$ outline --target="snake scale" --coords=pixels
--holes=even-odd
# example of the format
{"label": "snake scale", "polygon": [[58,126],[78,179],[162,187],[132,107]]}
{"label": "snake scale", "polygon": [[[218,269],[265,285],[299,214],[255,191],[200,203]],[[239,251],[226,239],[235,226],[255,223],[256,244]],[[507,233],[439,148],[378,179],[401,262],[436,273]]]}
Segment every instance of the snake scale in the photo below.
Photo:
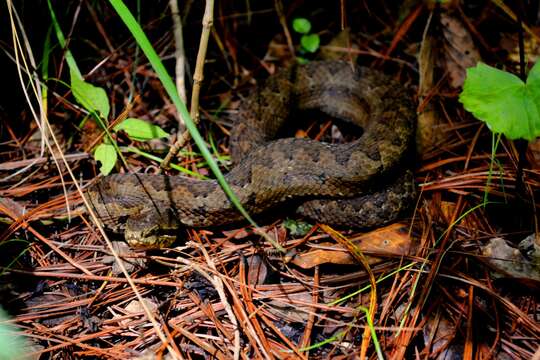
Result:
{"label": "snake scale", "polygon": [[[381,225],[394,219],[408,206],[414,193],[412,174],[403,167],[403,160],[412,143],[415,123],[415,111],[408,91],[404,86],[380,72],[339,61],[319,61],[280,70],[266,80],[265,84],[255,89],[240,105],[230,139],[230,151],[234,165],[225,178],[245,209],[252,215],[294,207],[298,213],[319,222],[360,228]],[[102,223],[112,231],[123,233],[130,246],[162,247],[170,244],[177,229],[181,227],[204,227],[217,226],[242,220],[242,216],[229,200],[215,180],[201,180],[178,176],[139,174],[116,174],[101,178],[87,190],[87,197]],[[356,140],[343,144],[333,144],[299,138],[275,138],[284,127],[294,127],[294,112],[316,110],[361,127],[364,133]]]}

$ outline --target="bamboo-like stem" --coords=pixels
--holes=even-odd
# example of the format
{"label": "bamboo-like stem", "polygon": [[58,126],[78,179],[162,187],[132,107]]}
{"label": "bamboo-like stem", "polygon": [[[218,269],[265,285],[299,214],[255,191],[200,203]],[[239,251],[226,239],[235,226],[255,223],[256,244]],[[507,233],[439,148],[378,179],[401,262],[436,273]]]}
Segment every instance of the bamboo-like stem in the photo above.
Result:
{"label": "bamboo-like stem", "polygon": [[196,124],[199,120],[199,99],[200,89],[204,76],[204,66],[210,33],[213,23],[213,14],[214,0],[207,0],[203,17],[202,26],[202,30],[196,62],[195,72],[193,78],[194,81],[191,99],[190,115]]}
{"label": "bamboo-like stem", "polygon": [[[213,23],[213,16],[214,0],[207,0],[202,22],[202,30],[196,62],[195,72],[193,77],[194,81],[191,99],[190,115],[196,125],[199,121],[199,97],[201,84],[204,78],[204,66],[210,33]],[[161,164],[160,163],[161,168],[167,168],[174,157],[190,138],[189,132],[185,130],[178,138]]]}

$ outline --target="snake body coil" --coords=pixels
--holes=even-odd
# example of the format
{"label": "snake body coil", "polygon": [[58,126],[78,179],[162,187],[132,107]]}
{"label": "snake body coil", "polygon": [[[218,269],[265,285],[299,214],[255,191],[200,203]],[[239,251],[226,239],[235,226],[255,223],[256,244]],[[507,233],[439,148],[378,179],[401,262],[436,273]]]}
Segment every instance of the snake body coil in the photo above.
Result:
{"label": "snake body coil", "polygon": [[[402,161],[412,142],[415,114],[409,93],[403,86],[379,72],[338,61],[326,61],[291,67],[276,73],[246,99],[239,109],[236,124],[231,133],[230,150],[235,166],[224,176],[246,210],[254,215],[291,203],[298,205],[298,212],[319,222],[356,227],[371,227],[393,220],[408,203],[414,191],[412,175],[403,168]],[[180,226],[201,227],[216,226],[241,220],[243,218],[230,202],[215,180],[198,180],[181,176],[134,174],[118,174],[101,178],[86,194],[102,222],[113,231],[124,232],[127,241],[134,246],[157,247],[165,245],[172,238],[167,234]],[[279,132],[294,121],[291,111],[314,109],[362,127],[364,131],[360,139],[344,144],[330,144],[307,139],[289,138],[275,139]]]}

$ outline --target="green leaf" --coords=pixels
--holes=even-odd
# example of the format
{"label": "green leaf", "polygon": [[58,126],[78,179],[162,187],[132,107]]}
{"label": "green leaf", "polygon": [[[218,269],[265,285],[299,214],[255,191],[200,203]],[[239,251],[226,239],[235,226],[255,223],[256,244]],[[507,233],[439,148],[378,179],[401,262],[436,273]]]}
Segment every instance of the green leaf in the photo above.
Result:
{"label": "green leaf", "polygon": [[6,312],[0,307],[0,359],[30,359],[30,356],[25,356],[27,355],[35,350],[30,347],[22,331],[21,331],[14,325]]}
{"label": "green leaf", "polygon": [[476,67],[467,69],[467,74],[459,100],[467,110],[480,120],[485,122],[494,133],[501,133],[513,140],[521,138],[531,141],[540,135],[540,62],[537,62],[531,70],[525,83],[514,75],[479,62]]}
{"label": "green leaf", "polygon": [[102,143],[96,147],[94,154],[95,159],[101,163],[100,168],[100,172],[104,175],[108,175],[114,167],[116,163],[117,159],[117,154],[113,145],[109,144]]}
{"label": "green leaf", "polygon": [[128,118],[123,121],[115,126],[114,129],[116,131],[122,130],[126,132],[131,139],[138,141],[146,141],[154,139],[167,137],[170,135],[167,133],[158,126],[146,121],[140,119],[134,118]]}
{"label": "green leaf", "polygon": [[311,34],[309,35],[303,35],[300,40],[303,49],[304,49],[308,52],[313,53],[317,51],[319,47],[320,43],[320,39],[318,35],[316,34]]}
{"label": "green leaf", "polygon": [[309,33],[311,29],[311,24],[309,20],[305,18],[295,18],[292,23],[294,31],[298,33],[305,34]]}
{"label": "green leaf", "polygon": [[90,112],[97,112],[102,118],[107,119],[110,110],[109,103],[105,90],[86,82],[81,78],[78,75],[75,71],[71,70],[70,73],[72,91],[75,98],[84,108]]}
{"label": "green leaf", "polygon": [[304,65],[310,62],[309,61],[309,60],[303,57],[299,56],[297,56],[296,59],[299,64]]}
{"label": "green leaf", "polygon": [[283,223],[284,227],[289,230],[291,236],[303,236],[307,234],[311,229],[313,226],[310,224],[304,221],[299,221],[287,218]]}

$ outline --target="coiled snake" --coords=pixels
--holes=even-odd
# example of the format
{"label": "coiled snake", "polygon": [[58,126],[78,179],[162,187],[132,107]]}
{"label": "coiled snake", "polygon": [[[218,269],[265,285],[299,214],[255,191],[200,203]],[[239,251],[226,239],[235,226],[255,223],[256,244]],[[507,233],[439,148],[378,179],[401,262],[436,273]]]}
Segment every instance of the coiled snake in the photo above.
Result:
{"label": "coiled snake", "polygon": [[[410,202],[414,189],[411,173],[404,168],[403,159],[411,145],[414,131],[415,113],[409,93],[405,87],[380,72],[338,61],[322,61],[289,67],[268,78],[264,85],[249,95],[238,111],[236,124],[231,133],[230,151],[235,166],[224,176],[246,210],[253,215],[294,204],[297,212],[318,222],[355,227],[372,227],[394,220]],[[169,245],[176,229],[182,226],[195,227],[216,226],[242,220],[242,216],[231,203],[215,180],[200,180],[179,176],[136,174],[117,174],[102,178],[87,191],[88,198],[104,225],[111,230],[124,233],[131,246],[160,247]],[[344,144],[329,144],[308,139],[292,138],[275,139],[282,128],[293,123],[292,110],[318,110],[339,119],[363,127],[364,133],[357,140]]]}

